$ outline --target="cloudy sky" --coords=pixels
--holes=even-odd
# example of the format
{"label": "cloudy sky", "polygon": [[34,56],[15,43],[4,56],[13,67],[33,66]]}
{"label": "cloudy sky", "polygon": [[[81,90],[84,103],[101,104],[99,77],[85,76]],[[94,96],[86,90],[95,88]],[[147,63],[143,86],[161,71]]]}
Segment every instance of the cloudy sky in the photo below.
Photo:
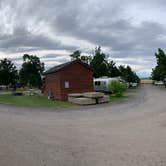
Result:
{"label": "cloudy sky", "polygon": [[118,65],[120,64],[131,65],[136,72],[141,76],[149,76],[151,69],[155,64],[155,59],[154,54],[158,47],[165,49],[166,47],[166,24],[165,20],[166,14],[165,0],[85,0],[0,0],[0,58],[11,58],[18,67],[22,62],[21,58],[24,53],[35,54],[40,57],[45,64],[47,68],[70,60],[69,54],[77,49],[81,50],[83,54],[92,54],[95,47],[100,45],[105,53],[109,54],[111,59],[113,59]]}

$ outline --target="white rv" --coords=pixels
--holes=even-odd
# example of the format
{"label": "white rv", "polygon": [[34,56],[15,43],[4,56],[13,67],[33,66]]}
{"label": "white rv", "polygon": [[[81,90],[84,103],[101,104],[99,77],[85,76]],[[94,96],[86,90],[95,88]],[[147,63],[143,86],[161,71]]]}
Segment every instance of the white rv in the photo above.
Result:
{"label": "white rv", "polygon": [[109,92],[108,85],[110,81],[116,80],[121,82],[125,82],[119,77],[115,77],[111,78],[107,77],[100,77],[102,78],[98,78],[94,79],[94,90],[100,92]]}

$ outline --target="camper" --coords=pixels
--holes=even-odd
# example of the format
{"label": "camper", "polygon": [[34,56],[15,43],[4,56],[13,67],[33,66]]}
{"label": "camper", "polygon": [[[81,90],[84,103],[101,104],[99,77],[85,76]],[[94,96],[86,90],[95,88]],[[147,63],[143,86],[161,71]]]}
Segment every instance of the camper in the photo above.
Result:
{"label": "camper", "polygon": [[116,80],[121,82],[125,82],[119,77],[111,77],[113,78],[107,77],[102,77],[94,79],[94,90],[98,92],[104,92],[109,93],[108,85],[110,81]]}

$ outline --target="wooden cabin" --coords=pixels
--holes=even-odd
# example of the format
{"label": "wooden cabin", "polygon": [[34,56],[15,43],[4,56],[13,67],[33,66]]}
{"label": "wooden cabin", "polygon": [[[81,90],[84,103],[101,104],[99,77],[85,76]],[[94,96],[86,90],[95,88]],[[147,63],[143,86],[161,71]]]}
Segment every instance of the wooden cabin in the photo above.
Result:
{"label": "wooden cabin", "polygon": [[45,72],[44,71],[43,88],[43,92],[45,96],[50,96],[58,100],[67,100],[68,98],[68,94],[71,93],[75,93],[92,92],[94,91],[93,84],[93,71],[91,67],[87,64],[83,62],[80,60],[75,60],[70,62],[69,62],[53,67]]}

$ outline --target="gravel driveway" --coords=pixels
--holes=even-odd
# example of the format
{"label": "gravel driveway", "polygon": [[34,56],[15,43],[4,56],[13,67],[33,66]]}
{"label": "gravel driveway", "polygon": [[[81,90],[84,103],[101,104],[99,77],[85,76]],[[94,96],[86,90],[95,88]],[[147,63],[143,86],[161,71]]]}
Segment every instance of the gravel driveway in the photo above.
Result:
{"label": "gravel driveway", "polygon": [[0,106],[0,166],[166,166],[166,89],[163,89],[149,85],[146,85],[141,87],[138,93],[133,94],[132,98],[128,101],[121,104],[105,105],[98,107],[88,107],[71,110],[66,110],[58,111],[42,109],[19,108],[8,106]]}

